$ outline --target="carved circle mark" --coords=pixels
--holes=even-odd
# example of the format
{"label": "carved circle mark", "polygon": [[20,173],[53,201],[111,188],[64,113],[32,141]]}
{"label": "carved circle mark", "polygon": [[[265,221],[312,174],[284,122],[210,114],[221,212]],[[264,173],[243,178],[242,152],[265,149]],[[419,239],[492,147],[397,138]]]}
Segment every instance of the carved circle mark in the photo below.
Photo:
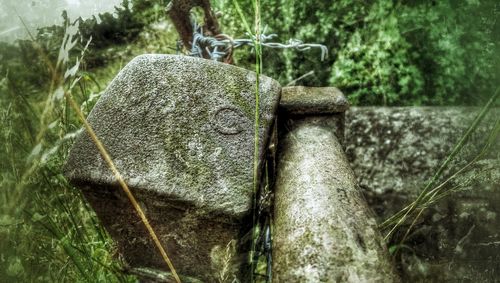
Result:
{"label": "carved circle mark", "polygon": [[221,106],[215,111],[213,113],[211,121],[213,126],[214,126],[215,130],[222,134],[227,135],[235,135],[243,131],[243,128],[245,117],[244,113],[239,109],[235,107],[231,106]]}

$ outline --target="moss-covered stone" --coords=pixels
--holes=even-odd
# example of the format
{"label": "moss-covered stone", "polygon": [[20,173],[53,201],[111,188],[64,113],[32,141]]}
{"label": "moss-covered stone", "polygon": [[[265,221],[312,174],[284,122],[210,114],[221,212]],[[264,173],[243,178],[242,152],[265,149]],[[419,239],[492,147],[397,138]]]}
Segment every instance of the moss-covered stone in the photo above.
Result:
{"label": "moss-covered stone", "polygon": [[[375,212],[378,219],[382,221],[393,215],[414,200],[434,174],[475,118],[480,109],[469,107],[353,107],[346,113],[346,137],[347,155],[368,202]],[[498,232],[500,225],[500,157],[498,147],[500,139],[498,136],[489,152],[478,162],[451,180],[445,188],[452,189],[452,193],[430,204],[423,213],[405,242],[396,259],[403,281],[408,282],[496,282],[500,276],[500,237]],[[500,116],[500,108],[493,108],[471,137],[465,146],[444,173],[438,184],[445,180],[471,161],[478,154],[492,130],[496,119]],[[396,232],[395,244],[399,244],[401,238],[409,227],[410,221]]]}
{"label": "moss-covered stone", "polygon": [[[256,73],[226,64],[191,57],[164,55],[142,55],[131,61],[110,84],[88,118],[98,137],[104,144],[120,172],[138,198],[170,254],[173,262],[181,274],[195,276],[206,281],[214,281],[218,272],[210,257],[214,249],[218,249],[239,238],[250,226],[247,220],[251,211],[253,196],[253,172],[255,89]],[[88,135],[84,133],[79,136],[72,149],[65,168],[65,173],[71,182],[83,188],[87,197],[110,232],[118,241],[121,252],[132,267],[146,267],[163,268],[164,264],[146,234],[130,205],[119,189],[116,181]],[[260,80],[260,111],[259,152],[262,157],[276,113],[280,94],[280,86],[275,80],[262,76]],[[240,244],[236,257],[244,253],[244,244]]]}
{"label": "moss-covered stone", "polygon": [[348,163],[342,148],[331,128],[311,123],[306,119],[296,120],[292,129],[280,136],[274,211],[273,282],[394,282],[395,278],[387,250],[385,248],[375,220],[371,214],[359,190],[353,173]]}
{"label": "moss-covered stone", "polygon": [[397,281],[388,254],[376,224],[360,191],[341,145],[343,138],[343,113],[349,105],[338,89],[328,88],[290,87],[283,90],[282,99],[280,104],[277,170],[274,211],[273,282],[390,282]]}

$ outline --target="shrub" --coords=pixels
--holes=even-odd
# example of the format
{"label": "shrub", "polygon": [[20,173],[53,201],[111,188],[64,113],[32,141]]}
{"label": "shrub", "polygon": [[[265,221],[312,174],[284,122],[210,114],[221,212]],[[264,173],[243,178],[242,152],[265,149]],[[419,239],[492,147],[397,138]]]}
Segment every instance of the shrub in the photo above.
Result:
{"label": "shrub", "polygon": [[[318,53],[299,53],[293,50],[287,51],[264,49],[264,73],[276,78],[284,84],[312,70],[316,74],[302,80],[300,84],[319,86],[333,85],[341,88],[355,104],[420,105],[447,105],[452,104],[481,105],[499,83],[500,65],[500,23],[497,19],[500,14],[500,2],[493,0],[477,1],[471,0],[459,3],[450,0],[434,1],[404,0],[400,1],[380,0],[358,1],[325,1],[271,0],[262,3],[263,23],[269,26],[268,33],[277,33],[281,42],[294,38],[310,43],[319,43],[330,47],[330,58],[325,62],[320,62]],[[231,1],[217,0],[215,7],[226,12],[221,21],[224,31],[236,37],[244,37],[242,25],[239,21]],[[253,56],[239,53],[236,61],[243,65],[249,65],[254,61]],[[246,11],[251,11],[252,0],[239,0],[240,4],[247,7]]]}

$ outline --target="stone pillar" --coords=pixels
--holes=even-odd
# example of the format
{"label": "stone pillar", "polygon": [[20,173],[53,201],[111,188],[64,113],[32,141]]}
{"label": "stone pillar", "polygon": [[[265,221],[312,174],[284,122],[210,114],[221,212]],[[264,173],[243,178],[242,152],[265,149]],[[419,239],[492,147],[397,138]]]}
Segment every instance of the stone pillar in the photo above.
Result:
{"label": "stone pillar", "polygon": [[[111,83],[90,114],[88,120],[141,205],[169,255],[177,273],[207,282],[220,282],[236,278],[245,282],[249,271],[246,265],[250,243],[239,240],[250,231],[252,223],[254,136],[255,73],[230,65],[191,57],[163,55],[142,55],[130,62]],[[119,252],[132,271],[154,280],[169,278],[167,274],[161,277],[158,271],[166,269],[165,264],[141,222],[87,133],[82,133],[77,139],[71,151],[65,167],[65,174],[71,183],[80,188],[110,234],[117,242]],[[265,76],[260,77],[260,120],[259,153],[262,160],[276,115],[281,88],[277,82]]]}
{"label": "stone pillar", "polygon": [[275,190],[273,245],[273,282],[393,282],[395,279],[389,257],[376,223],[361,194],[340,142],[343,138],[343,113],[348,107],[347,101],[340,91],[334,88],[316,88],[292,87],[282,89],[282,100],[279,121],[277,176]]}

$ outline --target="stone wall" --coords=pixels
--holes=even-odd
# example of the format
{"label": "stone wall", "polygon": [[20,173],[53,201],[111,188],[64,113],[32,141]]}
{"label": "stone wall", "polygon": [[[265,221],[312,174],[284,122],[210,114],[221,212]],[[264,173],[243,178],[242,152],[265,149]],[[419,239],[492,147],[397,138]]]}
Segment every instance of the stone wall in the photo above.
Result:
{"label": "stone wall", "polygon": [[[468,108],[416,107],[408,108],[354,107],[346,113],[346,151],[364,194],[379,220],[383,220],[392,215],[415,198],[420,191],[433,176],[477,114],[479,109]],[[500,207],[500,163],[497,141],[488,154],[470,170],[459,176],[450,186],[465,184],[454,193],[445,197],[427,209],[408,238],[407,249],[395,258],[404,280],[442,282],[493,282],[500,278],[499,264],[500,260]],[[494,109],[473,136],[468,144],[460,153],[457,159],[445,173],[444,177],[451,175],[473,158],[481,148],[492,128],[494,118],[499,116],[500,109]]]}

